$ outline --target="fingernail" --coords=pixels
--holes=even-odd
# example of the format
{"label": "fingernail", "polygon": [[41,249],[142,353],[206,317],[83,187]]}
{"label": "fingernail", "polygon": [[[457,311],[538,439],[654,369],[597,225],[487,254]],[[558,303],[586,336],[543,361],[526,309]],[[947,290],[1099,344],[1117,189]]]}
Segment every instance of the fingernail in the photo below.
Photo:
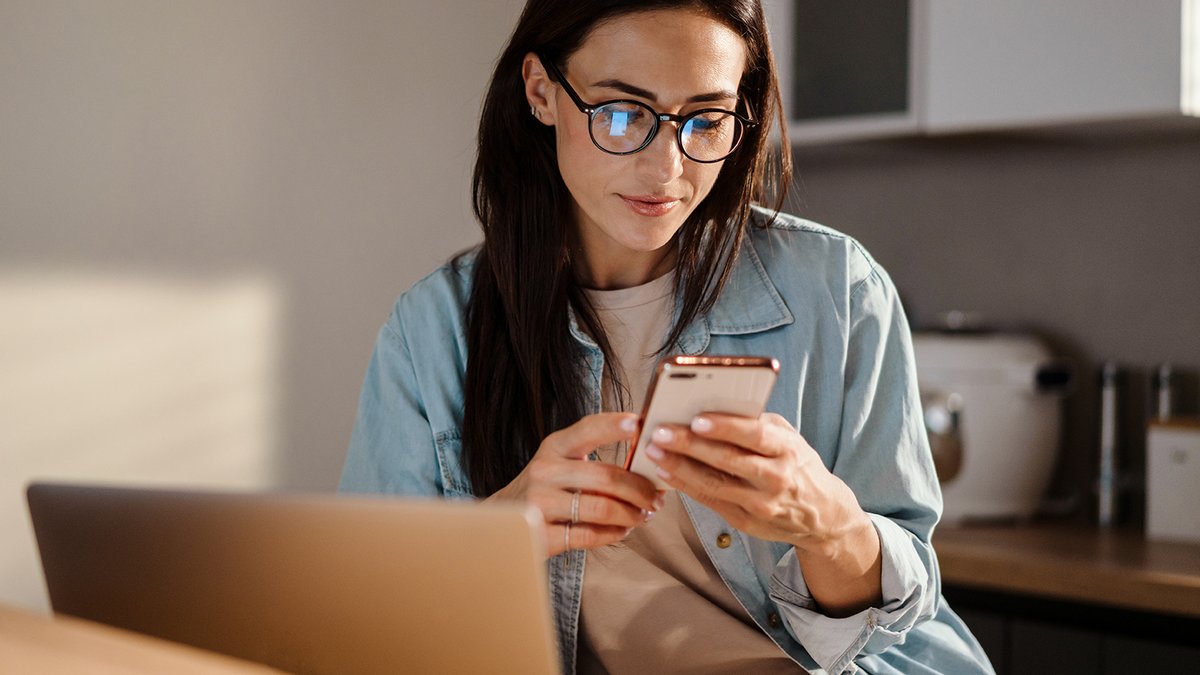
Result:
{"label": "fingernail", "polygon": [[703,433],[712,430],[713,426],[713,422],[709,418],[703,417],[695,417],[691,423],[691,427],[694,431]]}
{"label": "fingernail", "polygon": [[645,452],[652,460],[661,460],[665,455],[664,451],[656,445],[651,444],[646,447]]}
{"label": "fingernail", "polygon": [[643,518],[645,522],[650,522],[655,515],[655,511],[649,511],[643,510]]}
{"label": "fingernail", "polygon": [[630,433],[636,432],[637,423],[636,418],[628,417],[623,419],[622,419],[619,425],[621,430]]}
{"label": "fingernail", "polygon": [[669,429],[665,427],[660,427],[654,431],[654,440],[661,443],[670,443],[674,437],[674,433]]}
{"label": "fingernail", "polygon": [[665,505],[665,499],[661,494],[654,499],[653,503],[653,507],[655,512],[662,509]]}
{"label": "fingernail", "polygon": [[664,480],[671,480],[672,477],[670,473],[661,468],[657,468],[656,472],[659,477]]}

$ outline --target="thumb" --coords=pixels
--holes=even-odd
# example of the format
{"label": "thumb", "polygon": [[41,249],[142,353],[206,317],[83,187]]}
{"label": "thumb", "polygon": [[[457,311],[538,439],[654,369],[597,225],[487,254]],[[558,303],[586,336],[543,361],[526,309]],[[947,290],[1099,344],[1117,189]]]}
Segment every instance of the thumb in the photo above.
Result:
{"label": "thumb", "polygon": [[777,413],[771,412],[765,412],[760,416],[760,420],[765,423],[791,431],[795,431],[795,429],[787,419]]}
{"label": "thumb", "polygon": [[598,446],[632,438],[638,427],[638,417],[630,413],[598,413],[586,416],[573,424],[549,435],[544,439],[542,447],[561,457],[575,459],[584,459]]}

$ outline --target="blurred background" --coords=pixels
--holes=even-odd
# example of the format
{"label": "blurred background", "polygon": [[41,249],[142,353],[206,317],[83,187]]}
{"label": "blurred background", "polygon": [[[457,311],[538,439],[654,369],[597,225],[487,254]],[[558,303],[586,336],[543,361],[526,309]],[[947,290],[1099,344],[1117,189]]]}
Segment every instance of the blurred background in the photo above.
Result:
{"label": "blurred background", "polygon": [[0,601],[44,609],[46,605],[22,488],[32,478],[84,479],[110,482],[331,490],[336,486],[370,349],[396,295],[458,249],[479,239],[469,207],[469,181],[482,88],[523,3],[513,0],[454,2],[356,0],[352,2],[115,0],[102,2],[0,0]]}
{"label": "blurred background", "polygon": [[[397,294],[479,235],[469,209],[469,181],[481,91],[523,3],[518,0],[154,1],[0,1],[0,603],[47,607],[24,503],[23,485],[34,478],[328,491],[336,486],[371,345]],[[1099,426],[1098,369],[1107,360],[1122,366],[1121,435],[1132,519],[1140,518],[1145,422],[1153,413],[1151,375],[1161,363],[1175,367],[1178,412],[1195,415],[1200,348],[1200,129],[1195,114],[1194,2],[1127,3],[1075,0],[1054,6],[1093,17],[1085,36],[1053,34],[1033,2],[1008,3],[1008,14],[959,13],[929,2],[883,2],[869,14],[841,8],[841,25],[870,32],[840,39],[820,24],[840,3],[768,2],[789,108],[797,169],[789,210],[854,235],[891,271],[917,329],[937,329],[949,311],[962,310],[987,327],[1034,334],[1076,369],[1076,385],[1066,398],[1046,510],[1085,517],[1092,504]],[[836,56],[887,67],[855,81],[855,64],[833,63],[836,83],[810,71],[824,40]],[[1038,60],[1069,63],[1068,87],[1040,77]],[[813,97],[835,101],[831,108],[805,110]]]}

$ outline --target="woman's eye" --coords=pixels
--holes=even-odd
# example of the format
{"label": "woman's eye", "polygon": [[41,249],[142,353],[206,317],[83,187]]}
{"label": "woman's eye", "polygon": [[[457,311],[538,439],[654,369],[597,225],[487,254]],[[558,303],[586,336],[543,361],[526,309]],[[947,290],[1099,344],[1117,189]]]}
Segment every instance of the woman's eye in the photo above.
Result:
{"label": "woman's eye", "polygon": [[714,135],[722,132],[729,119],[731,119],[729,115],[721,114],[713,115],[701,115],[691,119],[691,129],[692,133],[708,135]]}
{"label": "woman's eye", "polygon": [[612,105],[603,107],[596,112],[595,122],[604,126],[609,136],[624,136],[630,128],[640,129],[649,117],[646,111],[639,106],[631,105]]}

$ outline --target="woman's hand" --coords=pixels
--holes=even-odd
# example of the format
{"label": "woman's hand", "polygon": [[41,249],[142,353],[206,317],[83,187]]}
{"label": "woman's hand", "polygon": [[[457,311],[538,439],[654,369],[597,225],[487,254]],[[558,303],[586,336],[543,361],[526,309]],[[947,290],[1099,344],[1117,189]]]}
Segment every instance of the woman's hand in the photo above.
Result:
{"label": "woman's hand", "polygon": [[586,459],[597,447],[632,438],[637,429],[637,416],[618,412],[588,415],[577,422],[546,437],[522,472],[509,484],[486,500],[514,500],[532,504],[540,509],[545,521],[548,556],[554,556],[570,548],[595,548],[618,542],[662,506],[662,499],[652,482],[619,466]]}
{"label": "woman's hand", "polygon": [[796,549],[812,594],[828,613],[846,615],[879,601],[881,554],[878,533],[848,486],[826,468],[817,453],[783,417],[769,412],[756,419],[707,412],[693,420],[691,426],[665,425],[655,431],[646,453],[657,464],[664,481],[712,509],[738,530],[762,539],[791,543]]}

